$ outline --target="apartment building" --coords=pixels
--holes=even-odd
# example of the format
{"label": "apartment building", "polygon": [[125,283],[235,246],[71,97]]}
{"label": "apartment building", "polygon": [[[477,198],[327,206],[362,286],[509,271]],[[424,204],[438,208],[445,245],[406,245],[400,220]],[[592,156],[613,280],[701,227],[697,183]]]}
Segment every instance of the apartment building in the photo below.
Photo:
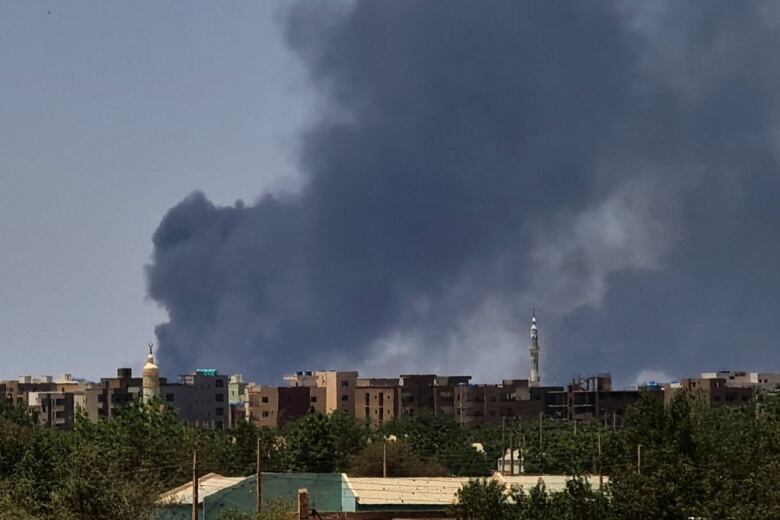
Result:
{"label": "apartment building", "polygon": [[73,378],[71,374],[65,374],[57,379],[49,375],[45,375],[38,378],[35,378],[29,375],[22,376],[15,380],[9,380],[0,382],[0,398],[10,403],[21,404],[29,404],[29,392],[78,392],[83,390],[87,384],[85,381]]}
{"label": "apartment building", "polygon": [[312,411],[323,411],[325,399],[319,397],[325,393],[319,389],[305,386],[295,387],[260,386],[251,385],[247,388],[248,400],[246,404],[246,418],[259,426],[275,428],[280,427],[303,416]]}
{"label": "apartment building", "polygon": [[160,383],[160,396],[166,405],[176,410],[178,417],[186,423],[198,427],[214,429],[229,429],[231,425],[231,415],[229,406],[228,391],[229,376],[218,374],[217,369],[197,369],[194,373],[181,375],[177,384]]}
{"label": "apartment building", "polygon": [[613,389],[611,374],[606,373],[583,378],[576,378],[564,389],[547,391],[545,395],[545,415],[556,418],[583,421],[598,420],[616,426],[624,424],[627,409],[640,399],[643,392],[659,399],[663,399],[664,393],[660,387],[649,387],[641,389]]}
{"label": "apartment building", "polygon": [[43,392],[28,392],[28,405],[37,410],[39,423],[43,426],[64,430],[73,428],[77,410],[85,408],[85,394],[82,392],[64,391],[47,391]]}
{"label": "apartment building", "polygon": [[302,387],[319,389],[311,393],[312,401],[315,410],[330,413],[338,410],[351,415],[355,413],[355,391],[358,375],[358,371],[299,371],[294,374],[283,376],[289,387]]}
{"label": "apartment building", "polygon": [[234,374],[230,376],[228,386],[228,397],[230,404],[242,404],[247,400],[246,391],[247,383],[244,382],[242,374]]}
{"label": "apartment building", "polygon": [[738,371],[719,371],[717,372],[705,372],[701,374],[701,379],[723,379],[727,387],[752,387],[764,392],[775,392],[780,384],[780,373],[765,373]]}
{"label": "apartment building", "polygon": [[374,427],[393,420],[398,417],[399,393],[399,380],[392,378],[358,378],[356,384],[355,399],[356,403],[355,410],[356,418],[370,422]]}
{"label": "apartment building", "polygon": [[142,394],[143,381],[141,377],[134,377],[131,368],[118,368],[116,377],[106,378],[101,378],[99,383],[92,383],[84,390],[85,398],[85,411],[90,420],[108,419],[114,416],[118,409],[139,398]]}
{"label": "apartment building", "polygon": [[729,384],[729,379],[717,377],[701,377],[699,378],[685,378],[678,382],[664,385],[664,398],[667,403],[671,402],[679,393],[683,393],[697,395],[704,399],[713,406],[747,404],[752,402],[757,391],[757,386]]}
{"label": "apartment building", "polygon": [[508,419],[531,419],[536,418],[545,411],[546,400],[544,398],[548,392],[560,390],[560,387],[548,387],[530,386],[531,382],[525,378],[517,380],[504,380],[501,384],[495,385],[486,384],[478,385],[461,385],[455,388],[456,410],[455,416],[459,423],[465,426],[472,427],[490,424],[500,424]]}

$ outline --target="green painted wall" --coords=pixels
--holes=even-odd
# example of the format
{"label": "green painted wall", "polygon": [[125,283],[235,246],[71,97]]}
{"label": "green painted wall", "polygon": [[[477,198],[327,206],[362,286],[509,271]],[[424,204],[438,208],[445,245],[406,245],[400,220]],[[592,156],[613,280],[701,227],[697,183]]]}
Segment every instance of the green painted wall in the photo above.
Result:
{"label": "green painted wall", "polygon": [[[264,503],[270,500],[282,500],[290,504],[291,511],[297,509],[297,494],[299,489],[306,488],[309,492],[310,506],[320,511],[335,512],[342,512],[342,474],[292,473],[264,473],[262,475],[262,491]],[[251,476],[240,483],[205,498],[205,517],[201,520],[218,520],[222,513],[231,509],[236,509],[243,512],[253,512],[255,507],[255,477]],[[189,520],[191,516],[191,505],[172,505],[158,508],[158,520]]]}

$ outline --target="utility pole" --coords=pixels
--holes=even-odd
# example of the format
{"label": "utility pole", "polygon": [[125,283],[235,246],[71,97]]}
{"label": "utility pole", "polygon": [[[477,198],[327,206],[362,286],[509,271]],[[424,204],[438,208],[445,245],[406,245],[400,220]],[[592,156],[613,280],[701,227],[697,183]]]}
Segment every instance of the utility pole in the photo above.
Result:
{"label": "utility pole", "polygon": [[513,433],[510,437],[510,442],[509,446],[510,454],[510,475],[514,476],[514,467],[515,469],[514,460],[514,435]]}
{"label": "utility pole", "polygon": [[641,451],[642,445],[638,443],[637,448],[637,473],[641,475],[641,455],[642,455]]}
{"label": "utility pole", "polygon": [[501,444],[503,452],[502,451],[501,468],[501,472],[504,473],[506,472],[506,435],[505,431],[506,425],[506,417],[502,417],[502,431],[501,429],[502,437]]}
{"label": "utility pole", "polygon": [[192,477],[192,520],[199,520],[198,491],[199,484],[198,480],[197,467],[197,452],[193,450]]}
{"label": "utility pole", "polygon": [[386,438],[383,442],[383,478],[387,478],[387,441]]}
{"label": "utility pole", "polygon": [[601,434],[599,431],[597,434],[598,460],[598,467],[599,487],[600,492],[603,487],[603,476],[601,466],[602,449],[601,440]]}
{"label": "utility pole", "polygon": [[256,512],[261,513],[262,501],[261,462],[262,464],[261,455],[261,439],[259,438],[257,439],[256,460]]}

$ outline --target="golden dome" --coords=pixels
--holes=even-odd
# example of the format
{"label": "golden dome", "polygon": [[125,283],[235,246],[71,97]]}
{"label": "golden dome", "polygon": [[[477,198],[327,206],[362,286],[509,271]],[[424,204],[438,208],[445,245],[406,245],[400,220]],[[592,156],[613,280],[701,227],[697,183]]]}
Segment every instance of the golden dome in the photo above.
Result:
{"label": "golden dome", "polygon": [[143,368],[143,376],[145,377],[149,376],[154,377],[159,376],[159,367],[155,363],[152,351],[152,343],[149,346],[149,353],[147,357],[146,362]]}

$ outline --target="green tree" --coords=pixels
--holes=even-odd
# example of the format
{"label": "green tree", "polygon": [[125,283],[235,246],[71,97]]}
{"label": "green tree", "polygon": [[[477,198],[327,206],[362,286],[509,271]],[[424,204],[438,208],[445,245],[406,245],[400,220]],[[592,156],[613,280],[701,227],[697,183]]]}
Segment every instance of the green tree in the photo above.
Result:
{"label": "green tree", "polygon": [[335,411],[328,416],[328,427],[333,440],[334,467],[338,471],[345,471],[349,465],[351,457],[362,450],[366,445],[369,436],[368,425],[359,421],[353,416],[340,411]]}
{"label": "green tree", "polygon": [[[422,457],[412,448],[409,442],[402,440],[386,443],[387,455],[387,473],[388,477],[444,476],[448,473],[446,468],[434,460]],[[370,443],[360,452],[351,457],[347,471],[351,475],[369,477],[383,477],[383,469],[385,445],[383,441],[375,441]]]}
{"label": "green tree", "polygon": [[287,465],[291,471],[314,472],[333,472],[336,468],[337,458],[334,439],[332,435],[328,417],[321,413],[311,413],[296,421],[289,426],[286,433],[286,451]]}
{"label": "green tree", "polygon": [[509,504],[507,490],[505,486],[492,479],[478,479],[465,484],[457,493],[456,502],[451,509],[451,514],[458,520],[509,520],[512,516],[512,510]]}

